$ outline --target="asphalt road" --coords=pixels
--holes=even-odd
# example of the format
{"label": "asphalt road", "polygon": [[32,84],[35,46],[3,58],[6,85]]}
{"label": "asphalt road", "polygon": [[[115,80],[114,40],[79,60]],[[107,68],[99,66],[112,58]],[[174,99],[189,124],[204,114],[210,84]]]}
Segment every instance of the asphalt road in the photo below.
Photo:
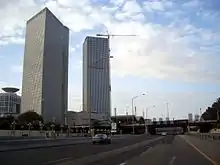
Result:
{"label": "asphalt road", "polygon": [[[186,139],[185,141],[185,136],[168,136],[163,140],[162,140],[158,143],[148,146],[143,146],[133,150],[122,153],[117,156],[107,157],[101,160],[87,164],[82,164],[85,165],[187,165],[185,164],[192,165],[216,165],[220,164],[220,162],[218,162],[211,157],[207,154],[196,147],[190,142]],[[199,143],[197,139],[197,143],[203,144],[202,143],[204,142],[200,141]],[[218,153],[220,152],[216,151],[214,151]]]}
{"label": "asphalt road", "polygon": [[1,164],[8,165],[15,165],[19,164],[26,165],[50,165],[80,158],[93,155],[96,154],[107,151],[137,143],[145,140],[150,139],[157,137],[158,136],[140,135],[138,136],[128,136],[125,138],[117,138],[112,140],[112,144],[108,145],[92,145],[91,142],[86,143],[82,144],[71,145],[67,146],[55,147],[48,148],[34,149],[20,151],[2,152],[1,151],[0,156]]}

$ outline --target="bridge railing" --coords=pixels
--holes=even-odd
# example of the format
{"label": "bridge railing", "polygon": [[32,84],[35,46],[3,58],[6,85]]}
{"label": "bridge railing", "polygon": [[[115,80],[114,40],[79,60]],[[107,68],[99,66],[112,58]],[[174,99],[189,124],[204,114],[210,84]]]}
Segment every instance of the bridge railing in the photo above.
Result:
{"label": "bridge railing", "polygon": [[200,138],[202,140],[216,140],[220,141],[220,133],[195,133],[191,134],[190,132],[190,135]]}

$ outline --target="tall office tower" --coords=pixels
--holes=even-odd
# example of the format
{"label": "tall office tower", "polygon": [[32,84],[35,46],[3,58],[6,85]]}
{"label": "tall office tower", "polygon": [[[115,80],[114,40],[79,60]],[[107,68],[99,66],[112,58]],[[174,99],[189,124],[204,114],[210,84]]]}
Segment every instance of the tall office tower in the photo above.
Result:
{"label": "tall office tower", "polygon": [[69,29],[62,24],[49,10],[50,9],[45,8],[37,14],[27,21],[26,29],[25,46],[24,58],[23,71],[22,94],[21,109],[22,112],[30,111],[34,111],[43,116],[45,121],[53,121],[59,123],[64,123],[66,112],[67,114],[68,86],[68,65]]}
{"label": "tall office tower", "polygon": [[99,118],[107,119],[110,117],[111,107],[111,94],[110,78],[109,49],[109,41],[107,38],[93,37],[86,37],[86,38],[83,44],[83,110],[90,112],[95,113],[101,117]]}

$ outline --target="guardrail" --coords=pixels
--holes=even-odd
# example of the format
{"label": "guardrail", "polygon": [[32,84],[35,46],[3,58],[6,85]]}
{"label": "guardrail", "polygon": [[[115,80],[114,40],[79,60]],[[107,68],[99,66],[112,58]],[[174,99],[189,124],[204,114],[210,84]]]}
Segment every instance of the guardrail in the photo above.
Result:
{"label": "guardrail", "polygon": [[200,138],[202,140],[219,140],[220,142],[220,133],[192,133],[194,134],[190,134],[190,135]]}
{"label": "guardrail", "polygon": [[206,133],[202,133],[204,134],[200,134],[200,139],[203,140],[220,140],[220,134],[216,133],[218,134],[214,133],[210,133],[212,134]]}

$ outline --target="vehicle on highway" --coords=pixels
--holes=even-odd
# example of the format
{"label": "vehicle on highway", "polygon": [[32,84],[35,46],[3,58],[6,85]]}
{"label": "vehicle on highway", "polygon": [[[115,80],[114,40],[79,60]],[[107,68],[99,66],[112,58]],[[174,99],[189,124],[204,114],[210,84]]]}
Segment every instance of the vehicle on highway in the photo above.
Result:
{"label": "vehicle on highway", "polygon": [[92,143],[95,144],[111,144],[111,138],[105,134],[96,134],[92,139]]}
{"label": "vehicle on highway", "polygon": [[166,136],[167,134],[167,132],[162,132],[161,134],[162,136]]}

